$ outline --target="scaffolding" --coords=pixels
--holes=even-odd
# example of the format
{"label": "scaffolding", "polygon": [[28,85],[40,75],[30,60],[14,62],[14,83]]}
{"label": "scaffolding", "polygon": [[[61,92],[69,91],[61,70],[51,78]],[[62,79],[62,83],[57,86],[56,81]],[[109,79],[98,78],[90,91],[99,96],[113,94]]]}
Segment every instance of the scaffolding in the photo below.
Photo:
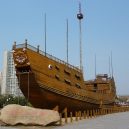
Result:
{"label": "scaffolding", "polygon": [[22,93],[20,89],[19,88],[18,80],[16,76],[16,74],[13,58],[12,51],[5,51],[4,54],[3,69],[2,75],[1,90],[1,94],[11,94],[15,96],[22,96]]}

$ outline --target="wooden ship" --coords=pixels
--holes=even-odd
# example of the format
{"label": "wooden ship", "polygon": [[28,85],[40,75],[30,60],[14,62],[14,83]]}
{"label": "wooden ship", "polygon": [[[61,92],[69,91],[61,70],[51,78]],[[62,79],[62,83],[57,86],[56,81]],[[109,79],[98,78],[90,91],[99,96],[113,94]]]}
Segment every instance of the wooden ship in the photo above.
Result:
{"label": "wooden ship", "polygon": [[67,107],[69,111],[92,109],[100,108],[103,105],[107,106],[110,105],[114,105],[116,94],[114,78],[110,76],[109,78],[107,74],[101,75],[97,75],[95,79],[93,80],[88,81],[84,81],[82,70],[67,63],[59,59],[40,50],[39,51],[39,47],[36,48],[26,43],[18,45],[15,44],[13,47],[13,54],[14,62],[16,70],[16,74],[18,79],[20,88],[23,93],[28,100],[34,107],[52,109],[58,106],[60,111]]}
{"label": "wooden ship", "polygon": [[[34,107],[52,109],[56,107],[59,107],[59,111],[63,111],[66,107],[68,111],[74,111],[90,109],[95,109],[100,108],[104,106],[114,105],[116,96],[115,84],[114,79],[113,77],[108,77],[107,73],[102,75],[97,75],[95,79],[93,80],[85,81],[83,77],[82,67],[81,36],[80,34],[80,68],[78,68],[49,54],[40,50],[39,46],[36,48],[28,44],[26,39],[25,44],[22,44],[16,45],[16,41],[13,47],[13,56],[16,72],[17,77],[19,82],[19,86],[21,90],[27,99]],[[81,20],[83,16],[80,8],[80,12],[76,15],[79,20],[80,32],[81,35]]]}

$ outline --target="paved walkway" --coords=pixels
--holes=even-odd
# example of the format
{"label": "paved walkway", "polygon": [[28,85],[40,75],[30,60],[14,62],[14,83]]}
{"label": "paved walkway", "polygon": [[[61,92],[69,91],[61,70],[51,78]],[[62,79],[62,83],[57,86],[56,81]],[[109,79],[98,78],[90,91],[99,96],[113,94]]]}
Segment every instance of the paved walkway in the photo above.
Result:
{"label": "paved walkway", "polygon": [[46,127],[36,126],[22,126],[6,127],[0,126],[0,129],[129,129],[129,112],[124,112],[122,113],[118,113],[106,115],[94,118],[89,119],[81,120],[77,122],[75,121],[72,123],[61,126],[53,126],[55,127],[50,126]]}
{"label": "paved walkway", "polygon": [[118,113],[106,115],[90,119],[82,120],[78,122],[74,122],[73,124],[69,124],[62,127],[56,127],[56,129],[129,129],[129,112],[125,112],[121,113]]}

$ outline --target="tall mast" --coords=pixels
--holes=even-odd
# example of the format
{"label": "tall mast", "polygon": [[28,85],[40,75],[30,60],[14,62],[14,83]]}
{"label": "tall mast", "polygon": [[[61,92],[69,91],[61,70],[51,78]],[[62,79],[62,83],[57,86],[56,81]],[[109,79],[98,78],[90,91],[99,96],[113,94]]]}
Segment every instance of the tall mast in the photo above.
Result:
{"label": "tall mast", "polygon": [[81,21],[83,18],[83,14],[81,12],[81,3],[79,1],[79,14],[78,12],[77,17],[79,21],[79,25],[80,39],[80,69],[83,70],[82,59],[82,32],[81,25]]}
{"label": "tall mast", "polygon": [[112,78],[114,73],[113,72],[113,68],[112,57],[112,50],[111,53],[111,68]]}
{"label": "tall mast", "polygon": [[67,53],[67,64],[68,62],[68,41],[69,43],[68,36],[68,19],[66,20],[67,26],[66,36],[67,42],[67,47],[66,45]]}
{"label": "tall mast", "polygon": [[109,75],[111,78],[111,64],[110,55],[109,58]]}
{"label": "tall mast", "polygon": [[46,14],[45,12],[44,19],[45,21],[44,22],[45,34],[45,57],[46,55]]}
{"label": "tall mast", "polygon": [[95,55],[95,79],[96,77],[96,53]]}

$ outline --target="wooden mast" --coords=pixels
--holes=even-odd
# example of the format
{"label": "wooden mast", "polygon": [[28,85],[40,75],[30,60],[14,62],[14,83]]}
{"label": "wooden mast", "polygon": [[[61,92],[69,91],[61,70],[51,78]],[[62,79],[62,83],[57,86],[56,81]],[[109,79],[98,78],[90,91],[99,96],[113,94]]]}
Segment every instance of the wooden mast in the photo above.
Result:
{"label": "wooden mast", "polygon": [[95,55],[95,79],[96,77],[96,53]]}
{"label": "wooden mast", "polygon": [[113,71],[113,67],[112,58],[112,50],[111,52],[111,71],[112,77],[113,79],[113,73],[114,75]]}
{"label": "wooden mast", "polygon": [[46,14],[45,12],[44,18],[45,22],[44,20],[45,23],[44,25],[45,31],[45,57],[46,55]]}
{"label": "wooden mast", "polygon": [[83,18],[83,14],[81,12],[81,3],[79,1],[79,14],[78,12],[77,17],[79,21],[79,25],[80,39],[80,69],[83,70],[82,59],[82,32],[81,25],[81,21]]}
{"label": "wooden mast", "polygon": [[66,20],[67,26],[66,35],[67,47],[66,45],[67,53],[67,64],[68,62],[68,53],[69,55],[68,50],[68,42],[69,44],[68,35],[69,37],[68,32],[68,19]]}

